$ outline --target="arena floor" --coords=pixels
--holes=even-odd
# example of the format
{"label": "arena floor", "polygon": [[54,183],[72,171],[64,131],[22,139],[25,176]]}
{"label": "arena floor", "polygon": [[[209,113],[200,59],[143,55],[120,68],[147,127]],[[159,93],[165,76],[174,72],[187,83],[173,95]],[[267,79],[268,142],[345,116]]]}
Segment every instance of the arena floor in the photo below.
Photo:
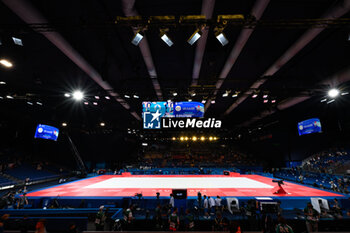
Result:
{"label": "arena floor", "polygon": [[141,193],[145,197],[154,197],[158,191],[162,197],[168,197],[173,189],[187,189],[187,196],[196,196],[199,191],[204,195],[213,196],[219,195],[223,197],[252,197],[267,196],[271,197],[275,196],[284,197],[288,196],[293,197],[342,197],[342,195],[289,182],[285,182],[284,188],[287,194],[274,194],[277,184],[273,182],[271,178],[255,175],[242,175],[236,174],[231,176],[221,175],[103,175],[76,181],[39,190],[28,193],[28,197],[99,197],[122,197],[133,196],[137,193]]}

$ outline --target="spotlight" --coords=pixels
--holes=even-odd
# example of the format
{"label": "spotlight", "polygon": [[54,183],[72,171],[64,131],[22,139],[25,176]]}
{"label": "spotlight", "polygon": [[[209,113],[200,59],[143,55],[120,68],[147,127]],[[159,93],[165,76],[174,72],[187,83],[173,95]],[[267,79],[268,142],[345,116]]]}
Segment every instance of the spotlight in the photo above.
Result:
{"label": "spotlight", "polygon": [[[344,95],[348,95],[350,93],[348,92],[344,92],[340,94],[343,96]],[[1,85],[1,81],[0,83]]]}
{"label": "spotlight", "polygon": [[221,96],[223,97],[227,97],[229,95],[229,91],[225,91],[225,93]]}
{"label": "spotlight", "polygon": [[269,96],[266,94],[264,94],[263,97],[265,99]]}
{"label": "spotlight", "polygon": [[7,82],[1,81],[0,80],[0,85],[5,85],[6,83]]}
{"label": "spotlight", "polygon": [[196,94],[197,93],[193,92],[191,94],[192,97],[196,96]]}
{"label": "spotlight", "polygon": [[95,99],[99,100],[101,98],[99,96],[95,96]]}
{"label": "spotlight", "polygon": [[172,140],[175,141],[176,139],[176,137],[172,137]]}
{"label": "spotlight", "polygon": [[93,105],[97,106],[99,104],[97,102],[93,102]]}
{"label": "spotlight", "polygon": [[109,96],[105,96],[105,99],[110,100],[110,97]]}
{"label": "spotlight", "polygon": [[79,101],[83,99],[84,97],[84,93],[79,90],[75,91],[73,93],[73,98],[77,101]]}
{"label": "spotlight", "polygon": [[68,93],[65,93],[64,96],[68,98],[69,97],[70,97],[72,96]]}
{"label": "spotlight", "polygon": [[0,99],[3,99],[2,95],[1,97],[0,95]]}
{"label": "spotlight", "polygon": [[102,121],[100,124],[101,127],[104,127],[105,125],[104,121],[103,123]]}
{"label": "spotlight", "polygon": [[188,102],[192,102],[192,99],[188,99]]}
{"label": "spotlight", "polygon": [[18,45],[23,46],[23,43],[21,39],[14,37],[12,37],[12,39],[14,43],[14,44]]}
{"label": "spotlight", "polygon": [[33,103],[31,102],[27,102],[28,105],[33,105]]}
{"label": "spotlight", "polygon": [[5,59],[0,59],[0,64],[6,67],[6,68],[10,68],[14,66],[13,65],[9,60]]}
{"label": "spotlight", "polygon": [[44,105],[40,102],[36,102],[37,105]]}
{"label": "spotlight", "polygon": [[276,103],[276,100],[271,100],[271,103]]}
{"label": "spotlight", "polygon": [[339,90],[334,88],[328,91],[328,96],[332,98],[336,98],[339,94]]}
{"label": "spotlight", "polygon": [[192,139],[192,141],[197,141],[197,137],[195,136],[193,136]]}
{"label": "spotlight", "polygon": [[223,32],[223,28],[219,29],[216,29],[215,37],[217,38],[217,39],[221,44],[223,46],[227,45],[229,41],[228,40]]}
{"label": "spotlight", "polygon": [[183,141],[184,139],[184,137],[180,137],[180,141]]}
{"label": "spotlight", "polygon": [[142,143],[142,146],[148,146],[148,143]]}
{"label": "spotlight", "polygon": [[256,98],[258,95],[259,94],[254,94],[253,93],[252,98]]}
{"label": "spotlight", "polygon": [[333,103],[335,100],[336,99],[333,99],[329,101],[328,100],[327,104]]}
{"label": "spotlight", "polygon": [[166,31],[168,30],[161,30],[161,32],[160,36],[163,41],[170,47],[173,45],[173,41],[167,36]]}
{"label": "spotlight", "polygon": [[215,100],[211,100],[211,104],[215,104]]}
{"label": "spotlight", "polygon": [[130,98],[130,96],[128,95],[124,95],[125,98]]}
{"label": "spotlight", "polygon": [[84,105],[89,105],[89,102],[84,102]]}
{"label": "spotlight", "polygon": [[200,38],[202,33],[201,32],[198,28],[191,36],[188,40],[187,42],[191,45],[192,45]]}
{"label": "spotlight", "polygon": [[266,99],[262,102],[264,103],[268,103],[268,100]]}
{"label": "spotlight", "polygon": [[206,100],[202,100],[201,103],[205,104],[206,102]]}
{"label": "spotlight", "polygon": [[236,93],[231,96],[234,98],[236,98],[238,95],[238,93]]}
{"label": "spotlight", "polygon": [[217,137],[213,137],[213,140],[217,140]]}
{"label": "spotlight", "polygon": [[143,38],[144,37],[142,32],[141,31],[140,29],[134,36],[131,42],[133,45],[138,46],[141,41]]}
{"label": "spotlight", "polygon": [[140,97],[137,95],[133,95],[133,99],[134,98],[138,99]]}
{"label": "spotlight", "polygon": [[187,135],[185,138],[185,141],[189,140],[188,139]]}
{"label": "spotlight", "polygon": [[6,98],[9,99],[13,99],[15,98],[9,95],[7,95]]}
{"label": "spotlight", "polygon": [[62,125],[64,127],[68,126],[67,125],[67,123],[63,122]]}
{"label": "spotlight", "polygon": [[211,137],[210,135],[209,140],[212,141],[213,139],[212,135]]}
{"label": "spotlight", "polygon": [[328,99],[323,99],[319,102],[326,102],[327,100]]}
{"label": "spotlight", "polygon": [[177,92],[175,92],[174,91],[173,96],[177,96]]}
{"label": "spotlight", "polygon": [[205,141],[205,137],[203,135],[200,139],[201,141]]}

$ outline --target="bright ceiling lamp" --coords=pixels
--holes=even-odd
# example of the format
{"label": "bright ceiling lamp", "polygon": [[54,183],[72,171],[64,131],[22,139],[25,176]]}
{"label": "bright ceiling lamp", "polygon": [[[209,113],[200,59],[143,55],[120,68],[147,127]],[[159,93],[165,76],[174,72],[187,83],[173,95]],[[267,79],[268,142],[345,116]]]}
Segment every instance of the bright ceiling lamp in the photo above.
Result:
{"label": "bright ceiling lamp", "polygon": [[334,88],[328,91],[328,96],[332,98],[336,98],[339,94],[339,90]]}
{"label": "bright ceiling lamp", "polygon": [[192,45],[200,38],[202,33],[201,33],[200,29],[197,29],[191,36],[187,41],[190,45]]}
{"label": "bright ceiling lamp", "polygon": [[73,92],[73,98],[77,101],[79,101],[83,99],[84,97],[84,93],[79,90],[77,90]]}
{"label": "bright ceiling lamp", "polygon": [[174,44],[172,40],[170,38],[166,33],[168,30],[169,29],[161,29],[160,32],[160,36],[163,41],[170,47]]}
{"label": "bright ceiling lamp", "polygon": [[141,30],[137,31],[133,38],[131,42],[133,45],[138,46],[141,41],[142,40],[144,36]]}
{"label": "bright ceiling lamp", "polygon": [[225,28],[217,28],[213,29],[215,30],[215,36],[217,39],[221,44],[223,46],[227,45],[229,43],[228,39],[227,39],[225,34],[223,33],[224,29]]}
{"label": "bright ceiling lamp", "polygon": [[0,64],[7,68],[9,68],[13,67],[13,65],[9,60],[5,59],[0,59]]}

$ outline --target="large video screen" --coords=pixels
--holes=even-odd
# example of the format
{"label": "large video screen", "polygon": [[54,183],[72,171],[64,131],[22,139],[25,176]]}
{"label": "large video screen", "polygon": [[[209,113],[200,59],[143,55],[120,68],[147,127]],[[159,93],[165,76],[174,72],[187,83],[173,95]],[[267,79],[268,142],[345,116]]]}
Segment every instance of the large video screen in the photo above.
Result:
{"label": "large video screen", "polygon": [[298,128],[299,136],[307,134],[317,133],[321,133],[322,131],[320,119],[316,118],[312,118],[298,123]]}
{"label": "large video screen", "polygon": [[59,133],[59,129],[56,128],[52,126],[47,125],[39,124],[36,129],[34,138],[48,139],[49,140],[57,141],[57,140]]}
{"label": "large video screen", "polygon": [[202,103],[196,102],[144,102],[142,103],[143,109],[143,113],[159,113],[161,118],[162,117],[204,117],[204,106]]}

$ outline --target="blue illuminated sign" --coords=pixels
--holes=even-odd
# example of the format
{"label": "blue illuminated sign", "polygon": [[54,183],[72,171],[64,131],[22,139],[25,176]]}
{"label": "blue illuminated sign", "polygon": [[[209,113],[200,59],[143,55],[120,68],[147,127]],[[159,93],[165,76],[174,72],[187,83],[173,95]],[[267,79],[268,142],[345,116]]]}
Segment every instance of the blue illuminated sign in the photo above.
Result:
{"label": "blue illuminated sign", "polygon": [[38,138],[52,140],[56,141],[58,137],[59,133],[59,129],[55,128],[55,127],[47,125],[39,124],[36,129],[35,136],[33,137]]}
{"label": "blue illuminated sign", "polygon": [[302,135],[314,133],[321,133],[322,131],[320,119],[316,118],[312,118],[298,123],[298,128],[299,136]]}

